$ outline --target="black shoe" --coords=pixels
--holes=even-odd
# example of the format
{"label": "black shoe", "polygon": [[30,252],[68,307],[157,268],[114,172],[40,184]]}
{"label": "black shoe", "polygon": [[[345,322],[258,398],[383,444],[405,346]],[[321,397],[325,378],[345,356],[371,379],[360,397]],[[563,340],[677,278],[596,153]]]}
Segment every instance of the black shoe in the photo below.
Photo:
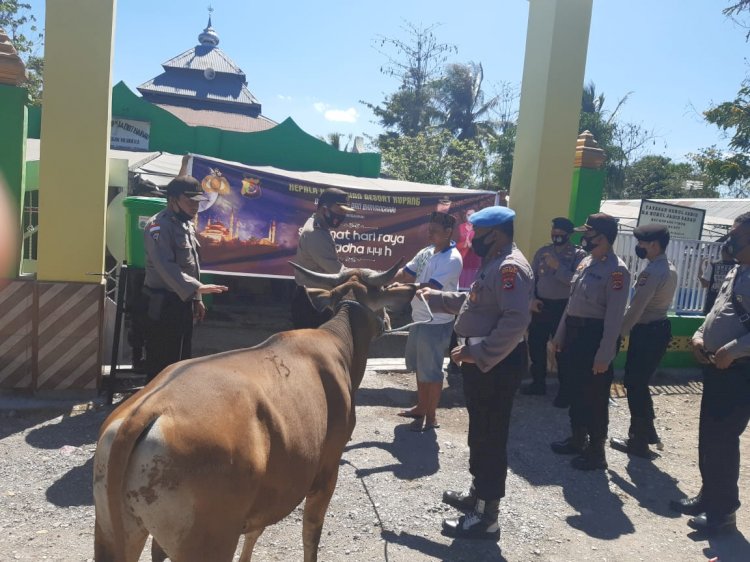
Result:
{"label": "black shoe", "polygon": [[692,518],[688,521],[688,525],[692,528],[707,535],[735,531],[736,529],[736,516],[734,512],[729,514],[719,515],[710,515],[703,513]]}
{"label": "black shoe", "polygon": [[459,510],[468,512],[474,509],[477,499],[474,487],[472,486],[468,492],[456,491],[448,490],[443,492],[443,496],[442,499],[443,503],[447,504]]}
{"label": "black shoe", "polygon": [[592,442],[582,454],[575,458],[571,459],[571,466],[576,469],[585,471],[600,470],[606,469],[608,467],[604,448],[604,441],[596,442],[597,443]]}
{"label": "black shoe", "polygon": [[555,398],[553,402],[553,406],[559,408],[566,408],[570,407],[570,400],[562,394],[558,393]]}
{"label": "black shoe", "polygon": [[672,510],[686,515],[696,516],[702,514],[705,510],[700,492],[697,496],[690,498],[683,498],[679,500],[671,500],[669,505]]}
{"label": "black shoe", "polygon": [[651,460],[654,456],[646,442],[632,438],[626,439],[611,438],[610,443],[610,447],[615,450],[639,457]]}
{"label": "black shoe", "polygon": [[500,537],[500,530],[498,520],[498,501],[488,502],[481,500],[477,500],[475,508],[468,513],[457,518],[453,518],[443,520],[443,532],[447,535],[454,538],[494,540],[496,543]]}
{"label": "black shoe", "polygon": [[573,428],[571,437],[564,440],[551,443],[550,446],[554,453],[564,455],[579,455],[584,453],[588,444],[588,437],[585,428]]}
{"label": "black shoe", "polygon": [[521,394],[526,395],[546,395],[546,384],[543,382],[532,382],[527,385],[521,388]]}

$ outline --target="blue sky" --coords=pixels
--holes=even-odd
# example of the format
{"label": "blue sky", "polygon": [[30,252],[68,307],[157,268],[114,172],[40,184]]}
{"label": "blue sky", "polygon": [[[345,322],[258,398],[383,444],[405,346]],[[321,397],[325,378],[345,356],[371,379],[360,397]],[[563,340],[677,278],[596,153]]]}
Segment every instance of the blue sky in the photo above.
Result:
{"label": "blue sky", "polygon": [[[323,0],[315,2],[212,0],[214,27],[222,40],[220,46],[246,72],[249,88],[262,103],[264,114],[278,121],[290,116],[305,130],[317,136],[336,131],[346,134],[377,134],[380,129],[361,100],[380,102],[386,93],[393,92],[399,84],[378,72],[386,59],[373,48],[379,36],[408,38],[401,28],[405,20],[426,25],[439,23],[436,33],[441,41],[457,45],[459,52],[450,59],[455,62],[475,61],[483,63],[486,89],[504,81],[520,87],[523,65],[528,12],[528,0],[475,0],[469,3],[441,0],[382,0],[377,3]],[[606,97],[610,110],[627,92],[633,92],[619,115],[655,131],[658,138],[650,150],[680,160],[688,152],[725,141],[718,130],[704,122],[699,114],[712,103],[732,99],[747,71],[745,31],[720,14],[729,0],[594,0],[586,75]],[[194,45],[207,20],[207,0],[119,0],[118,5],[113,81],[124,80],[132,89],[161,72],[160,64]],[[37,14],[43,14],[44,1],[31,0]]]}

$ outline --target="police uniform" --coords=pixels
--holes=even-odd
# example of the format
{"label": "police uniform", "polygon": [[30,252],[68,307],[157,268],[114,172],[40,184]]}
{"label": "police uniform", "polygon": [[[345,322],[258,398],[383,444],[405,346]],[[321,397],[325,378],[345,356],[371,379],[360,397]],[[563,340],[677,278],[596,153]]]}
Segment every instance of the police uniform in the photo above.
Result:
{"label": "police uniform", "polygon": [[[655,414],[649,388],[649,382],[665,353],[671,339],[671,325],[667,317],[677,285],[677,270],[663,252],[651,260],[635,281],[630,303],[626,311],[621,330],[622,337],[629,336],[629,342],[624,379],[631,418],[628,440],[612,439],[612,448],[649,458],[648,444],[660,443],[654,425]],[[636,240],[647,242],[659,241],[664,249],[670,240],[667,226],[652,224],[633,229]]]}
{"label": "police uniform", "polygon": [[[530,265],[519,249],[512,243],[501,249],[497,255],[485,257],[477,276],[468,294],[460,292],[445,292],[430,297],[430,307],[458,314],[454,329],[458,337],[458,344],[468,346],[475,363],[462,363],[461,368],[466,405],[469,417],[468,443],[470,451],[469,469],[473,479],[472,489],[467,495],[449,491],[444,494],[444,502],[489,514],[489,531],[497,527],[497,501],[504,496],[507,471],[507,437],[514,397],[527,368],[527,348],[524,337],[530,318],[529,308],[533,290],[533,275]],[[476,227],[494,226],[512,221],[515,213],[504,207],[490,207],[473,214],[469,221]],[[443,522],[455,526],[466,521],[462,519]]]}
{"label": "police uniform", "polygon": [[[558,325],[568,301],[573,276],[577,267],[587,254],[569,242],[561,246],[550,244],[541,247],[536,253],[532,262],[535,285],[534,296],[543,303],[539,312],[532,311],[528,339],[532,383],[523,389],[524,394],[544,394],[547,374],[547,346],[549,339],[555,335]],[[552,227],[567,230],[568,223],[571,233],[574,226],[569,220],[554,219]],[[559,266],[554,270],[547,264],[545,258],[548,255],[554,256],[559,262]],[[562,402],[565,392],[561,389],[557,403]],[[561,378],[560,385],[565,385]]]}
{"label": "police uniform", "polygon": [[[579,264],[573,279],[569,301],[553,341],[561,351],[558,355],[559,368],[564,370],[567,376],[571,402],[569,412],[572,434],[571,438],[551,444],[553,451],[562,454],[583,454],[573,460],[573,466],[582,469],[605,468],[604,444],[607,436],[609,391],[613,377],[612,362],[616,355],[623,316],[627,302],[630,274],[624,262],[611,250],[602,257],[595,260],[590,254]],[[609,234],[608,238],[613,241],[616,235],[617,225],[613,217],[599,213],[588,218],[586,226],[578,229],[594,230],[600,234]],[[604,373],[594,374],[593,364],[609,365]],[[589,446],[584,445],[588,436]]]}
{"label": "police uniform", "polygon": [[734,513],[740,506],[738,486],[740,454],[739,440],[750,420],[750,332],[741,320],[742,316],[732,301],[732,292],[746,314],[750,309],[750,265],[737,265],[727,276],[720,290],[713,307],[694,337],[702,339],[707,357],[713,360],[713,355],[722,348],[727,348],[734,362],[726,369],[718,369],[713,363],[704,367],[704,383],[700,414],[699,437],[699,465],[702,481],[702,488],[698,500],[698,510],[706,514],[709,525],[734,522]]}
{"label": "police uniform", "polygon": [[[295,263],[311,271],[319,273],[339,273],[344,266],[338,259],[334,240],[329,227],[323,218],[316,213],[309,218],[301,229],[295,259]],[[295,329],[306,328],[316,328],[332,317],[332,311],[326,310],[321,312],[313,309],[303,286],[305,279],[302,274],[295,270],[295,278],[296,286],[291,305],[292,322]],[[328,189],[320,196],[319,205],[337,205],[347,212],[354,212],[352,208],[345,206],[348,197],[343,191],[336,189]]]}
{"label": "police uniform", "polygon": [[201,285],[198,245],[192,221],[181,221],[172,210],[167,208],[150,219],[144,229],[144,242],[146,254],[146,271],[143,291],[147,299],[146,341],[147,373],[149,380],[170,364],[191,357],[191,342],[193,326],[193,302],[202,300],[197,290]]}

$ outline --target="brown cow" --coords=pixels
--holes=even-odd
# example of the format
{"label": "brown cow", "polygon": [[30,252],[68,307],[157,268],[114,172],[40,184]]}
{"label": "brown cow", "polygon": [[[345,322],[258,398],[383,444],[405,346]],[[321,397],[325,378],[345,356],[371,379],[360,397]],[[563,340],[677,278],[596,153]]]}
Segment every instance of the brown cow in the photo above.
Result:
{"label": "brown cow", "polygon": [[382,320],[371,311],[406,304],[415,295],[416,285],[385,287],[396,272],[400,264],[383,274],[365,270],[346,270],[339,275],[320,275],[297,268],[333,289],[310,291],[315,306],[328,306],[337,311],[332,320],[315,330],[298,330],[277,334],[258,346],[185,361],[169,366],[141,391],[117,408],[105,421],[100,432],[94,463],[95,535],[96,562],[137,562],[149,533],[154,537],[153,559],[162,561],[166,555],[174,562],[231,561],[241,534],[246,536],[241,561],[249,562],[254,544],[266,526],[279,522],[305,498],[303,529],[304,561],[315,561],[325,513],[336,484],[341,455],[355,425],[354,396],[364,374],[369,343],[382,332]]}

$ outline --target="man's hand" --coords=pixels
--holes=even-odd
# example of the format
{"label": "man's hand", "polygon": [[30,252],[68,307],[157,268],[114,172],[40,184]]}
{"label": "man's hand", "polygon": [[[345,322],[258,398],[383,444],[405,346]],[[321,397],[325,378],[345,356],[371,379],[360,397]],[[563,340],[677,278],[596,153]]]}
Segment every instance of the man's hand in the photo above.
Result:
{"label": "man's hand", "polygon": [[562,345],[558,344],[554,340],[550,340],[547,345],[549,351],[553,353],[558,353],[562,352]]}
{"label": "man's hand", "polygon": [[424,287],[417,290],[416,295],[418,297],[424,296],[425,299],[429,298],[432,295],[438,295],[442,292],[434,288],[428,287]]}
{"label": "man's hand", "polygon": [[595,362],[592,369],[594,374],[597,375],[605,373],[608,369],[609,365],[608,363],[599,362]]}
{"label": "man's hand", "polygon": [[530,306],[530,308],[531,312],[536,313],[540,313],[543,307],[543,302],[539,299],[532,299]]}
{"label": "man's hand", "polygon": [[559,259],[551,253],[546,253],[544,256],[544,260],[547,266],[556,271],[559,267],[560,263]]}
{"label": "man's hand", "polygon": [[475,359],[473,358],[471,354],[468,346],[460,345],[451,350],[451,358],[453,362],[459,365],[464,362],[467,363],[476,363]]}
{"label": "man's hand", "polygon": [[202,322],[204,320],[206,313],[206,307],[202,301],[193,301],[193,315],[194,319],[198,322]]}
{"label": "man's hand", "polygon": [[228,291],[228,287],[227,286],[212,284],[203,284],[195,291],[199,294],[203,294],[222,293]]}
{"label": "man's hand", "polygon": [[726,346],[722,346],[716,353],[714,357],[714,362],[715,366],[719,369],[728,369],[734,360],[729,348]]}
{"label": "man's hand", "polygon": [[695,360],[701,364],[709,364],[710,362],[708,358],[705,354],[703,338],[692,338],[691,341],[691,346]]}

